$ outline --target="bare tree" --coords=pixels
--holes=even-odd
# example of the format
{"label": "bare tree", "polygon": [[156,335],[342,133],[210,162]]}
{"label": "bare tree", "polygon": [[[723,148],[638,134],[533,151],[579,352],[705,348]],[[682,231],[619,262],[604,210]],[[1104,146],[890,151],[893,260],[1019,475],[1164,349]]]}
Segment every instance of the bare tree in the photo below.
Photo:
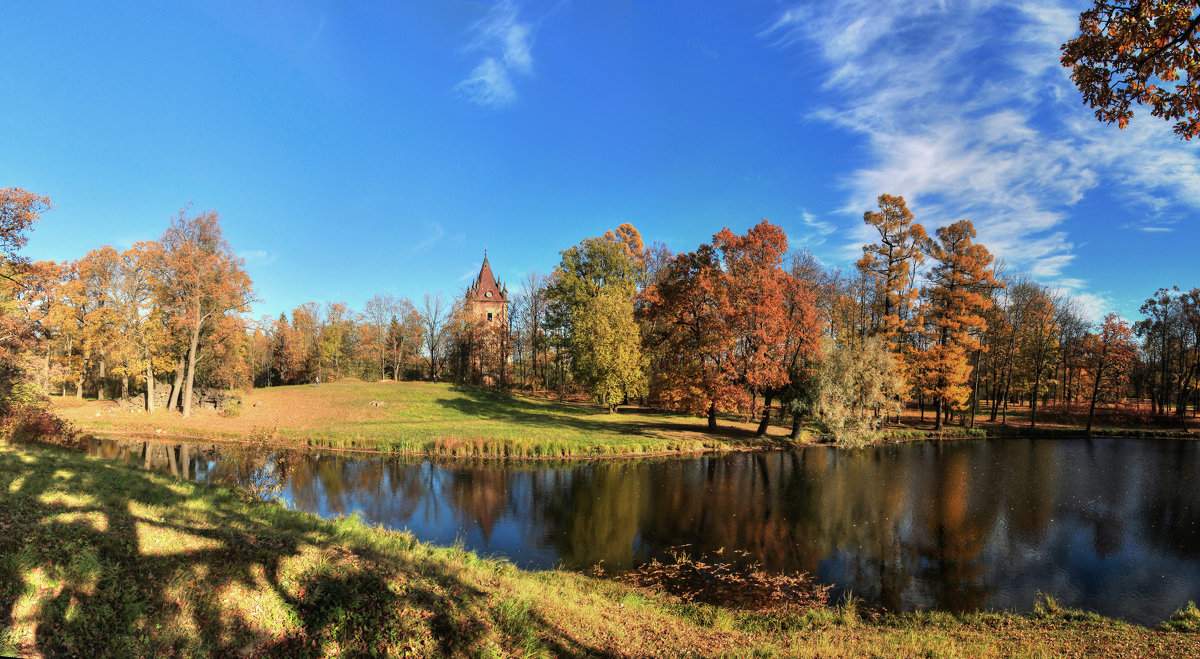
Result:
{"label": "bare tree", "polygon": [[367,301],[364,310],[364,316],[369,323],[371,344],[377,350],[380,378],[384,378],[385,370],[388,332],[392,318],[396,316],[399,305],[396,298],[390,294],[376,294]]}
{"label": "bare tree", "polygon": [[440,291],[434,294],[424,293],[422,308],[420,312],[423,338],[430,362],[430,378],[435,377],[439,355],[444,333],[447,313],[445,299]]}

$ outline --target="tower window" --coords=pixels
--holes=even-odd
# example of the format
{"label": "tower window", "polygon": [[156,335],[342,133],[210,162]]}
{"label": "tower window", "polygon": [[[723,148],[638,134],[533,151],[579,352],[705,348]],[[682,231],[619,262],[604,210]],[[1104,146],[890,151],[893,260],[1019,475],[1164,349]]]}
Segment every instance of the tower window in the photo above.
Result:
{"label": "tower window", "polygon": [[493,314],[490,312],[488,313],[487,314],[487,321],[490,322],[491,322],[493,318]]}

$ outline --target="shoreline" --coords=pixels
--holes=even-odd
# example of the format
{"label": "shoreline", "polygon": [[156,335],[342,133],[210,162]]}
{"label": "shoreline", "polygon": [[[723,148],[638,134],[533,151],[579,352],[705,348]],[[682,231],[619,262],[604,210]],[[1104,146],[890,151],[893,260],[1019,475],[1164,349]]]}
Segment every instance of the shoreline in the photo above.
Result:
{"label": "shoreline", "polygon": [[926,430],[924,435],[901,437],[884,437],[876,441],[859,444],[841,444],[823,441],[796,442],[766,441],[742,445],[710,446],[695,450],[679,450],[557,455],[500,455],[491,452],[469,453],[427,451],[395,451],[377,448],[351,447],[272,440],[264,442],[244,437],[185,435],[173,433],[152,433],[135,430],[98,430],[82,428],[84,435],[99,440],[129,441],[136,440],[158,443],[180,443],[255,446],[288,451],[323,452],[453,461],[459,460],[588,462],[598,460],[621,460],[655,458],[693,458],[705,456],[756,452],[785,451],[816,447],[838,448],[847,450],[908,443],[1006,439],[1029,440],[1137,439],[1195,441],[1200,439],[1200,434],[1129,429],[1108,429],[1087,434],[1082,431],[1049,428],[1029,434],[1028,429],[1013,428],[1014,432],[974,434],[938,433]]}
{"label": "shoreline", "polygon": [[[326,519],[248,498],[242,490],[192,483],[58,447],[0,442],[0,522],[11,533],[0,534],[0,555],[13,557],[9,570],[0,573],[0,592],[16,596],[13,623],[0,636],[0,650],[15,653],[71,654],[92,646],[127,655],[248,653],[295,656],[385,650],[393,654],[677,655],[896,656],[1176,656],[1200,652],[1200,612],[1186,607],[1155,628],[1061,607],[1050,597],[1040,599],[1029,612],[982,611],[959,614],[936,611],[893,613],[870,610],[853,600],[761,610],[703,604],[610,578],[560,570],[531,571],[454,547],[439,547],[417,541],[411,534],[369,525],[356,517]],[[88,565],[108,565],[113,575],[96,582]],[[72,596],[72,609],[61,607],[59,594]]]}

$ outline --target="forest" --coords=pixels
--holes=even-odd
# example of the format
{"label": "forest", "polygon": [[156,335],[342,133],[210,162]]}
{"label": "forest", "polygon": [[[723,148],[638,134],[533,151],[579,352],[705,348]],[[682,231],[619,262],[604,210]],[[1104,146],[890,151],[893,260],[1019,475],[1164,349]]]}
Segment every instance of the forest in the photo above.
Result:
{"label": "forest", "polygon": [[359,311],[342,302],[307,303],[277,317],[252,318],[248,310],[258,301],[244,263],[222,235],[219,213],[185,208],[172,217],[158,240],[138,242],[121,252],[105,244],[74,260],[32,262],[19,253],[39,217],[52,209],[50,199],[15,187],[0,190],[4,294],[1,350],[5,401],[30,402],[52,395],[133,400],[149,413],[161,409],[190,416],[202,391],[328,382],[351,377],[366,380],[435,380],[594,401],[612,410],[629,403],[704,416],[713,429],[722,417],[759,421],[759,435],[773,422],[790,426],[793,439],[808,422],[835,441],[854,443],[875,439],[897,423],[955,424],[1064,422],[1085,425],[1175,426],[1184,430],[1200,404],[1200,288],[1163,287],[1149,295],[1135,320],[1112,314],[1092,320],[1079,300],[995,259],[966,219],[928,232],[909,210],[903,197],[884,194],[862,217],[876,237],[850,270],[826,266],[802,246],[791,247],[783,230],[765,219],[740,235],[725,227],[690,252],[674,254],[660,241],[649,245],[631,223],[564,249],[550,274],[528,273],[511,296],[503,323],[483,322],[465,294],[426,293],[418,302],[384,293],[373,295]]}

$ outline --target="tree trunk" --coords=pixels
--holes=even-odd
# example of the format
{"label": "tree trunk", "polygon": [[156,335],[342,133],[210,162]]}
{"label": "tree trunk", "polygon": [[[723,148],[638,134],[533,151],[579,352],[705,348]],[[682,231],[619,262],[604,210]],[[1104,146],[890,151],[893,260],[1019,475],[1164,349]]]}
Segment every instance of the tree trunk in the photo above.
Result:
{"label": "tree trunk", "polygon": [[1038,371],[1035,375],[1035,381],[1030,403],[1031,407],[1030,422],[1030,427],[1032,428],[1036,427],[1036,418],[1038,394],[1037,393],[1040,386],[1040,360],[1035,362],[1035,367],[1037,367]]}
{"label": "tree trunk", "polygon": [[169,398],[167,410],[172,411],[178,409],[183,381],[185,364],[185,356],[181,355],[178,362],[172,387]]}
{"label": "tree trunk", "polygon": [[764,407],[762,411],[761,420],[756,432],[756,437],[761,437],[765,435],[768,428],[770,416],[770,410],[769,405]]}
{"label": "tree trunk", "polygon": [[709,431],[713,431],[717,429],[717,411],[714,403],[710,403],[707,419],[707,427]]}
{"label": "tree trunk", "polygon": [[799,413],[798,414],[793,415],[792,429],[789,438],[793,440],[797,440],[801,437],[803,424],[802,417]]}
{"label": "tree trunk", "polygon": [[155,385],[152,361],[148,350],[145,351],[146,369],[146,409],[149,413],[154,411],[154,395]]}
{"label": "tree trunk", "polygon": [[106,399],[106,380],[107,376],[106,361],[103,355],[101,355],[98,365],[97,399],[102,401]]}
{"label": "tree trunk", "polygon": [[935,419],[935,430],[939,431],[943,429],[943,397],[939,394],[936,398]]}
{"label": "tree trunk", "polygon": [[187,371],[184,391],[183,412],[183,417],[189,417],[191,412],[192,394],[194,382],[195,370],[195,361],[200,329],[202,321],[202,317],[197,309],[197,319],[193,329],[187,357]]}
{"label": "tree trunk", "polygon": [[41,385],[44,392],[49,393],[50,368],[52,344],[48,342],[46,352],[44,363],[43,374]]}
{"label": "tree trunk", "polygon": [[82,399],[83,397],[83,387],[90,362],[90,351],[85,349],[85,350],[82,356],[81,369],[76,381],[76,397]]}
{"label": "tree trunk", "polygon": [[1093,388],[1085,430],[1085,434],[1090,435],[1092,428],[1094,414],[1099,388],[1103,373],[1103,367],[1099,367],[1097,371]]}
{"label": "tree trunk", "polygon": [[975,365],[973,369],[974,382],[971,400],[970,428],[974,429],[975,425],[976,409],[978,405],[979,375],[979,362],[981,351],[977,349],[976,354]]}
{"label": "tree trunk", "polygon": [[129,377],[127,373],[122,375],[122,381],[121,398],[124,399],[128,397],[129,381]]}

